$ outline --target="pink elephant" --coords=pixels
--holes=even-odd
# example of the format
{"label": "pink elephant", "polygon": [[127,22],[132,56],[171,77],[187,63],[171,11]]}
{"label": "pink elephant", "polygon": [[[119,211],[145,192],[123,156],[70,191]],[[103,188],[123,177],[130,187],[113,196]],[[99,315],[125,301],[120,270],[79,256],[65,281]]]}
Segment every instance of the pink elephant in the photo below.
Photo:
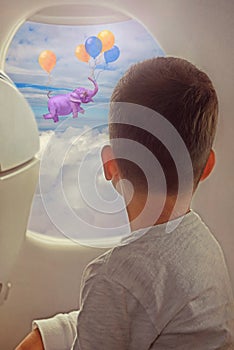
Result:
{"label": "pink elephant", "polygon": [[73,114],[73,118],[77,118],[79,113],[84,113],[84,109],[80,105],[82,103],[86,103],[93,102],[93,97],[98,91],[98,87],[97,83],[91,77],[87,78],[94,84],[94,90],[89,90],[85,88],[81,87],[77,88],[70,93],[66,94],[62,94],[56,95],[52,97],[49,97],[48,105],[48,109],[50,113],[43,115],[44,119],[53,119],[55,123],[59,121],[59,116],[65,116],[71,113]]}

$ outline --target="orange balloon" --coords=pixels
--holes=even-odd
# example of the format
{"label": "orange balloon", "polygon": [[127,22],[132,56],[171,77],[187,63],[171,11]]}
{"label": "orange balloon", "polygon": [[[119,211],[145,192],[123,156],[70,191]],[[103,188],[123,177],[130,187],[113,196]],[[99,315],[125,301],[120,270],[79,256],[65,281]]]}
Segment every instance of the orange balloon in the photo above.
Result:
{"label": "orange balloon", "polygon": [[112,48],[115,42],[115,38],[112,32],[108,30],[103,30],[96,36],[101,40],[102,44],[102,52],[107,51]]}
{"label": "orange balloon", "polygon": [[56,63],[56,56],[52,51],[48,50],[45,50],[41,52],[38,59],[39,63],[43,70],[44,70],[48,73],[50,73],[54,67]]}
{"label": "orange balloon", "polygon": [[90,58],[90,56],[87,52],[85,48],[85,45],[81,44],[76,47],[75,54],[78,59],[83,62],[88,62]]}

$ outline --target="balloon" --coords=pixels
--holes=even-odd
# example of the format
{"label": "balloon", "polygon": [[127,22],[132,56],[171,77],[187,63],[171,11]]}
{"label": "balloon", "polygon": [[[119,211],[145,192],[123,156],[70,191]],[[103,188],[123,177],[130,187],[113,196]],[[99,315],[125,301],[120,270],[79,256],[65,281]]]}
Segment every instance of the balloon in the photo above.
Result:
{"label": "balloon", "polygon": [[102,52],[106,51],[112,48],[115,42],[115,38],[112,32],[108,30],[103,30],[98,34],[98,38],[101,40],[102,44]]}
{"label": "balloon", "polygon": [[41,52],[38,59],[39,63],[43,70],[44,70],[48,73],[50,73],[54,67],[56,63],[56,56],[52,51],[48,50],[45,50]]}
{"label": "balloon", "polygon": [[82,44],[81,44],[76,47],[75,54],[78,59],[83,62],[88,62],[90,58],[90,56],[87,52],[84,45]]}
{"label": "balloon", "polygon": [[100,53],[102,49],[102,43],[100,39],[94,36],[92,36],[88,38],[85,43],[85,47],[87,52],[91,57],[96,58]]}
{"label": "balloon", "polygon": [[104,51],[104,56],[106,63],[108,63],[116,61],[120,55],[120,51],[118,47],[116,46],[112,46],[114,47],[109,50],[105,52]]}

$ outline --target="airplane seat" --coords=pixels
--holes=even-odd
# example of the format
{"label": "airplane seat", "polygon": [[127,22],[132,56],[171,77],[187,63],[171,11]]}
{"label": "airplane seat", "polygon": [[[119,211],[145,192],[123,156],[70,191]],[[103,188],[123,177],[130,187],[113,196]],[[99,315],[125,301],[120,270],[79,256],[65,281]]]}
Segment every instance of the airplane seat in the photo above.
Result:
{"label": "airplane seat", "polygon": [[0,267],[0,305],[6,299],[10,285],[8,281],[8,276],[11,269],[17,256],[25,234],[32,200],[38,178],[39,162],[34,156],[39,148],[39,138],[36,124],[32,111],[24,98],[15,87],[12,81],[4,72],[0,72],[0,88],[1,92],[0,97],[1,114],[0,123]]}

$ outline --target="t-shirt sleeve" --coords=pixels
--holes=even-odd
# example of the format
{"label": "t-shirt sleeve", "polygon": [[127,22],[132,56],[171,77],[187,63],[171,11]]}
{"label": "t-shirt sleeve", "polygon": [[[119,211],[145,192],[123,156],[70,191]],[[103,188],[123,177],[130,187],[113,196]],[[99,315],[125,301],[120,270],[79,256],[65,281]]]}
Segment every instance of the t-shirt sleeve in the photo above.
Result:
{"label": "t-shirt sleeve", "polygon": [[38,328],[40,332],[45,350],[70,350],[74,342],[76,335],[77,322],[77,318],[79,311],[72,311],[72,312],[65,314],[60,313],[53,317],[48,319],[37,320],[33,321],[33,329]]}
{"label": "t-shirt sleeve", "polygon": [[100,273],[90,275],[92,276],[84,281],[81,293],[81,308],[78,316],[77,329],[77,338],[73,350],[99,350],[108,349],[115,350],[148,349],[157,336],[157,333],[150,320],[146,312],[140,303],[125,287],[109,278],[105,274]]}

